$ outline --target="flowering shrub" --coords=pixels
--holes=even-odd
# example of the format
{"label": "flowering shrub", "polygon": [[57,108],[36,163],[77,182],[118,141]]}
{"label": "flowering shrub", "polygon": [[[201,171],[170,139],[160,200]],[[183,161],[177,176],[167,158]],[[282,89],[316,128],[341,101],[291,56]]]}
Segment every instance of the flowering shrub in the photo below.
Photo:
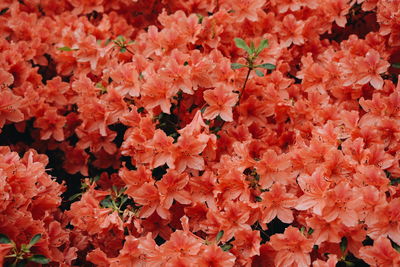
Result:
{"label": "flowering shrub", "polygon": [[187,0],[90,0],[1,0],[0,8],[0,265],[9,266],[90,266],[286,266],[400,266],[400,84],[398,80],[400,64],[400,0]]}

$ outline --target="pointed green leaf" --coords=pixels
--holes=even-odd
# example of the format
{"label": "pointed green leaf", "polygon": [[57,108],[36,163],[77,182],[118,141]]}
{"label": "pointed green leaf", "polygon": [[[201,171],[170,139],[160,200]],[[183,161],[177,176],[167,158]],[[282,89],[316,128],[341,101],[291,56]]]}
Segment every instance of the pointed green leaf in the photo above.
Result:
{"label": "pointed green leaf", "polygon": [[314,231],[313,227],[312,229],[311,227],[308,231],[308,234],[311,235]]}
{"label": "pointed green leaf", "polygon": [[254,54],[255,52],[255,46],[253,41],[251,41],[250,46],[251,54]]}
{"label": "pointed green leaf", "polygon": [[81,193],[77,193],[68,198],[68,201],[72,201],[81,196],[83,194]]}
{"label": "pointed green leaf", "polygon": [[201,14],[196,14],[196,15],[198,18],[198,24],[201,24],[204,18]]}
{"label": "pointed green leaf", "polygon": [[58,50],[63,51],[72,51],[72,49],[70,47],[66,46],[58,48],[57,47]]}
{"label": "pointed green leaf", "polygon": [[234,69],[239,69],[243,67],[248,67],[246,65],[238,63],[232,63],[231,65],[231,69],[236,70]]}
{"label": "pointed green leaf", "polygon": [[30,247],[29,249],[27,244],[22,244],[21,247],[21,251],[26,252],[24,253],[29,253],[30,251]]}
{"label": "pointed green leaf", "polygon": [[224,231],[222,230],[220,231],[219,231],[216,237],[216,243],[218,244],[224,234]]}
{"label": "pointed green leaf", "polygon": [[120,35],[115,39],[119,42],[120,42],[124,43],[126,41],[124,37],[125,36]]}
{"label": "pointed green leaf", "polygon": [[400,63],[394,63],[393,62],[392,67],[396,68],[400,68]]}
{"label": "pointed green leaf", "polygon": [[277,67],[274,65],[269,63],[265,63],[263,64],[258,65],[255,67],[263,68],[269,70],[273,70]]}
{"label": "pointed green leaf", "polygon": [[37,235],[33,236],[29,243],[27,247],[28,249],[35,245],[41,238],[43,236],[40,234],[35,234]]}
{"label": "pointed green leaf", "polygon": [[112,202],[109,196],[108,196],[100,202],[100,205],[105,208],[112,208],[113,206]]}
{"label": "pointed green leaf", "polygon": [[228,251],[234,246],[231,244],[227,243],[223,245],[222,244],[221,249],[224,251]]}
{"label": "pointed green leaf", "polygon": [[12,243],[10,239],[5,235],[4,234],[0,234],[0,244],[8,244]]}
{"label": "pointed green leaf", "polygon": [[260,43],[256,51],[257,55],[261,53],[263,50],[269,46],[268,40],[267,39],[263,39]]}
{"label": "pointed green leaf", "polygon": [[257,76],[262,77],[264,76],[264,73],[257,69],[255,71]]}
{"label": "pointed green leaf", "polygon": [[29,261],[41,264],[47,264],[51,261],[48,258],[43,255],[42,255],[36,254],[38,255],[34,255],[28,258]]}
{"label": "pointed green leaf", "polygon": [[243,39],[239,38],[234,38],[234,41],[237,47],[243,49],[249,54],[251,54],[251,50]]}

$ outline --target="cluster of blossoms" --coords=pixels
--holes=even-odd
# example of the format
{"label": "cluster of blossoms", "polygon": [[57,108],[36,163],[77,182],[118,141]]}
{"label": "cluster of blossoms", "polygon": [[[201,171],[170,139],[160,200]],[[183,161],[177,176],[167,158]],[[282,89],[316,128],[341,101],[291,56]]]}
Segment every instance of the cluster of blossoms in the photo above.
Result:
{"label": "cluster of blossoms", "polygon": [[298,266],[331,267],[337,264],[364,266],[400,266],[400,83],[398,79],[400,64],[400,0],[28,0],[1,0],[0,5],[0,265],[11,266],[46,264],[50,266],[83,266],[89,264],[100,266],[255,266]]}

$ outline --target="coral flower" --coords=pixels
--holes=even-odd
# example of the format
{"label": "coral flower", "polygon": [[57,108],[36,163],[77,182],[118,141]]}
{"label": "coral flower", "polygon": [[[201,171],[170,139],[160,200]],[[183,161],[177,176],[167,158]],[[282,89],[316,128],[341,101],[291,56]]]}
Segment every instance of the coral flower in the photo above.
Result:
{"label": "coral flower", "polygon": [[264,5],[266,1],[264,0],[224,0],[222,6],[225,6],[229,10],[234,7],[234,13],[235,19],[237,22],[241,22],[247,19],[251,21],[257,21],[258,17],[257,11],[261,9]]}
{"label": "coral flower", "polygon": [[212,90],[208,90],[204,92],[204,98],[209,106],[204,113],[204,118],[209,119],[213,119],[219,115],[224,121],[233,121],[232,107],[234,107],[238,99],[237,95],[233,92],[231,87],[223,84],[219,84],[216,88]]}
{"label": "coral flower", "polygon": [[389,239],[382,236],[375,240],[373,246],[365,246],[360,249],[360,254],[361,258],[369,264],[374,267],[383,266],[400,266],[400,253],[393,248]]}
{"label": "coral flower", "polygon": [[199,155],[205,148],[209,139],[209,136],[205,134],[200,134],[196,137],[191,136],[184,132],[179,138],[177,144],[176,142],[177,147],[175,157],[175,166],[177,171],[180,172],[184,171],[187,167],[198,170],[204,170],[204,158]]}
{"label": "coral flower", "polygon": [[191,197],[188,191],[183,188],[188,184],[189,178],[186,173],[180,174],[173,170],[171,170],[164,175],[161,180],[156,183],[158,189],[161,195],[162,200],[166,209],[170,208],[172,204],[174,199],[178,202],[182,204],[191,204]]}
{"label": "coral flower", "polygon": [[382,77],[379,75],[386,71],[390,65],[387,61],[381,59],[379,52],[371,48],[367,53],[364,60],[359,63],[359,69],[363,70],[358,79],[358,84],[365,84],[369,83],[376,89],[382,89],[383,83],[384,83]]}
{"label": "coral flower", "polygon": [[201,254],[201,257],[199,257],[198,265],[196,266],[203,267],[230,267],[234,266],[235,260],[235,256],[228,252],[224,252],[220,247],[215,244],[210,244],[212,245],[207,246]]}
{"label": "coral flower", "polygon": [[161,196],[155,185],[151,182],[146,182],[140,187],[134,191],[128,193],[135,201],[137,203],[142,206],[140,210],[140,218],[147,218],[151,215],[156,211],[159,216],[164,219],[169,218],[170,214],[168,210],[165,207],[161,206],[160,200]]}
{"label": "coral flower", "polygon": [[270,242],[273,249],[277,251],[275,258],[275,265],[278,267],[307,267],[311,265],[311,259],[309,253],[311,252],[313,245],[312,241],[303,236],[300,231],[296,228],[289,226],[283,234],[276,234],[271,237]]}
{"label": "coral flower", "polygon": [[270,191],[262,193],[260,196],[262,199],[262,208],[263,206],[262,215],[262,223],[269,223],[276,217],[285,223],[292,223],[294,219],[292,210],[290,209],[296,204],[296,199],[294,195],[286,192],[286,187],[280,184],[275,183],[270,190]]}
{"label": "coral flower", "polygon": [[13,122],[19,122],[23,120],[24,119],[24,115],[22,113],[19,109],[22,103],[21,102],[21,98],[14,95],[11,91],[7,90],[4,90],[0,92],[0,129],[2,128],[7,120]]}
{"label": "coral flower", "polygon": [[326,204],[326,192],[329,186],[329,184],[324,178],[323,168],[318,168],[311,176],[303,175],[298,178],[298,182],[300,187],[304,193],[298,200],[298,204],[296,206],[296,210],[306,210],[311,208],[314,213],[318,215],[322,215],[322,210]]}

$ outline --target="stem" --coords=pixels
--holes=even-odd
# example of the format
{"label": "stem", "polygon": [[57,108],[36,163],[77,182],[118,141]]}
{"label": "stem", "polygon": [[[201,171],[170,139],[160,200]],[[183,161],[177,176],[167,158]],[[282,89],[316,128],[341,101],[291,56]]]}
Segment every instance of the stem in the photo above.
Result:
{"label": "stem", "polygon": [[128,52],[133,55],[136,55],[127,47],[124,48],[128,51],[126,52]]}
{"label": "stem", "polygon": [[238,101],[236,105],[237,106],[239,105],[240,101],[241,98],[245,90],[247,82],[249,78],[250,72],[251,74],[252,69],[253,68],[249,67],[245,80],[245,81],[242,88],[241,92],[239,94]]}
{"label": "stem", "polygon": [[[240,101],[243,94],[245,90],[247,82],[248,82],[251,71],[253,70],[252,63],[250,63],[250,68],[249,66],[247,74],[245,80],[245,81],[241,90],[239,94],[237,103],[236,104],[233,109],[240,104]],[[218,128],[220,129],[214,133],[216,133],[221,130],[225,123],[225,121],[222,121],[221,125]]]}

